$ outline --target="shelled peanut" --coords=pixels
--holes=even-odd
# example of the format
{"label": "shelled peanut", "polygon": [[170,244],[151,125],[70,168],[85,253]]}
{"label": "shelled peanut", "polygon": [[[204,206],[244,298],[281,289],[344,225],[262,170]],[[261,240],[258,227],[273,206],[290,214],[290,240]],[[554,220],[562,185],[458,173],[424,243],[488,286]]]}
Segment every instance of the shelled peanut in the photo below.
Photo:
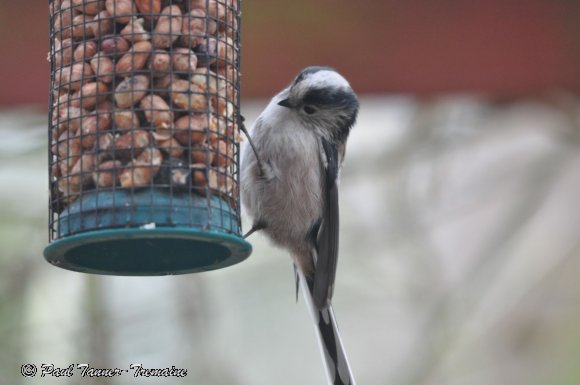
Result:
{"label": "shelled peanut", "polygon": [[202,194],[212,193],[230,197],[236,194],[234,158],[240,138],[236,121],[237,87],[239,83],[237,31],[238,0],[51,0],[49,7],[53,43],[48,57],[52,64],[51,149],[51,180],[54,184],[52,201],[62,199],[61,209],[86,191],[108,188],[131,189],[151,186],[170,187],[176,191],[193,191]]}

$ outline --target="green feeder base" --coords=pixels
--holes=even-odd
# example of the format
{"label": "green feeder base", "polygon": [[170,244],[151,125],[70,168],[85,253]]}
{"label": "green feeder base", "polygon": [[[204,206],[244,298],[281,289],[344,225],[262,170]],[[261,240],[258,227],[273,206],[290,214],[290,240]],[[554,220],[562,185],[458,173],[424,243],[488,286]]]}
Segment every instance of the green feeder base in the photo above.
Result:
{"label": "green feeder base", "polygon": [[213,270],[233,265],[246,259],[251,254],[251,245],[234,233],[237,227],[234,214],[226,203],[217,197],[205,198],[190,195],[170,196],[166,192],[153,189],[130,194],[124,191],[88,193],[72,204],[59,215],[59,238],[45,248],[44,255],[47,261],[56,266],[70,270],[88,273],[112,275],[139,276],[180,274]]}
{"label": "green feeder base", "polygon": [[99,230],[74,235],[55,241],[45,248],[44,256],[52,265],[75,271],[89,273],[113,275],[140,276],[180,274],[213,270],[233,265],[246,259],[251,251],[251,244],[236,236],[187,228],[156,228],[154,229],[121,229]]}

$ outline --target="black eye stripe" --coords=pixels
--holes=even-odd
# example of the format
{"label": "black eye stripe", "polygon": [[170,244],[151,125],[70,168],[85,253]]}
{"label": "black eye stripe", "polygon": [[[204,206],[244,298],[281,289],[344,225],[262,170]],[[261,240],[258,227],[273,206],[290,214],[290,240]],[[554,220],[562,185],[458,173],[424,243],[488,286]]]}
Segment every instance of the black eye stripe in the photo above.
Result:
{"label": "black eye stripe", "polygon": [[320,89],[313,89],[306,92],[302,99],[305,104],[309,104],[319,106],[342,107],[351,105],[356,103],[356,96],[351,92],[344,90],[333,88],[324,88]]}
{"label": "black eye stripe", "polygon": [[328,89],[312,89],[305,94],[302,101],[306,104],[322,105],[326,104],[330,104],[330,101],[334,98],[332,94],[334,94]]}

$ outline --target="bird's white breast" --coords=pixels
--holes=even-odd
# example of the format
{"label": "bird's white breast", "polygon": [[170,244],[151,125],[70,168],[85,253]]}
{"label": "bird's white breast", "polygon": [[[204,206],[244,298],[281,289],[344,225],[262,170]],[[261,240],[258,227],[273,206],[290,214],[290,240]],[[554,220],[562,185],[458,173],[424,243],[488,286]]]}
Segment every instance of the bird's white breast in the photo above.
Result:
{"label": "bird's white breast", "polygon": [[249,213],[255,220],[266,219],[268,228],[266,230],[274,240],[283,238],[281,234],[292,239],[303,240],[309,227],[321,216],[321,194],[319,150],[319,144],[315,133],[301,125],[299,119],[292,110],[277,105],[277,101],[275,97],[261,115],[251,134],[261,160],[264,163],[267,175],[263,178],[258,177],[255,157],[250,148],[246,145],[242,167],[242,199]]}

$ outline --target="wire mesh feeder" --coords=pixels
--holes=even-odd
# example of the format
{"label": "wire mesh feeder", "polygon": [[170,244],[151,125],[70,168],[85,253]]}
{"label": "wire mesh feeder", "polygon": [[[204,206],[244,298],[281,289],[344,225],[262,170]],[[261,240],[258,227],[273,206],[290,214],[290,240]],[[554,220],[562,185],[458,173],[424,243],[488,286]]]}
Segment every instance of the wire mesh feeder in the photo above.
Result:
{"label": "wire mesh feeder", "polygon": [[43,253],[50,263],[70,270],[113,275],[156,275],[185,273],[221,268],[244,260],[251,253],[251,246],[241,238],[238,184],[239,144],[239,50],[240,0],[53,0],[49,2],[50,24],[51,101],[50,106],[50,192],[49,244]]}

